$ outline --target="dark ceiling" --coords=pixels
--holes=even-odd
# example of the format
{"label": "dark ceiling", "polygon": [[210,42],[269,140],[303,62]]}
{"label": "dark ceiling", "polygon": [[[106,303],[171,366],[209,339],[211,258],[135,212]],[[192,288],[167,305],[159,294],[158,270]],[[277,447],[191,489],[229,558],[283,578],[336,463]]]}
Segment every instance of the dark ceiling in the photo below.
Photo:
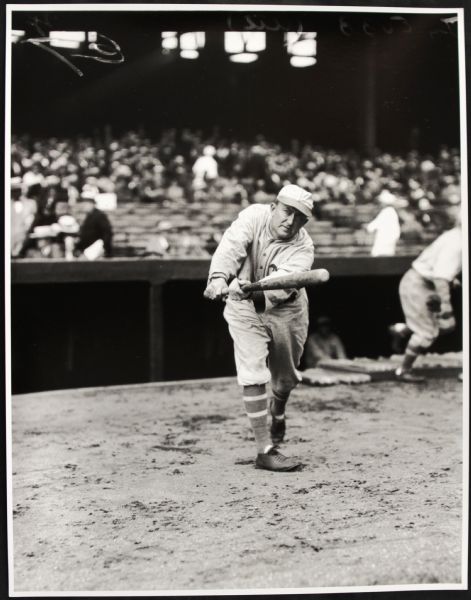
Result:
{"label": "dark ceiling", "polygon": [[[118,131],[143,125],[152,135],[167,127],[187,127],[207,129],[218,126],[232,136],[242,138],[261,133],[274,140],[284,141],[296,137],[326,146],[341,148],[363,146],[367,125],[376,124],[376,143],[385,150],[407,149],[419,131],[421,148],[433,150],[440,144],[459,144],[459,100],[456,25],[443,22],[444,15],[419,15],[332,13],[249,15],[213,13],[56,12],[52,13],[14,13],[13,28],[25,30],[27,39],[38,38],[52,30],[96,31],[116,41],[124,57],[124,62],[116,64],[62,54],[74,67],[32,42],[14,44],[12,50],[12,124],[14,132],[40,135],[87,134],[108,124]],[[249,65],[232,64],[223,51],[223,30],[267,30],[267,48],[256,62]],[[300,29],[318,33],[317,65],[304,69],[291,68],[283,43],[283,31]],[[160,47],[160,32],[166,30],[188,31],[201,30],[208,32],[206,45],[197,61],[183,60],[173,53],[164,54]],[[80,77],[74,68],[84,72]]]}

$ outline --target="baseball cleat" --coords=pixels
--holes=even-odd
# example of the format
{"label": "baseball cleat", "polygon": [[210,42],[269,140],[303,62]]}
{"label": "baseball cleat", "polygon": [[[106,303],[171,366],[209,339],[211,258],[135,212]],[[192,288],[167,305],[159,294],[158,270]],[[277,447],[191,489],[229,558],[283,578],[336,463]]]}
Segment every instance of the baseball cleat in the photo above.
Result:
{"label": "baseball cleat", "polygon": [[418,384],[423,383],[427,380],[422,376],[414,375],[411,371],[403,370],[399,368],[395,372],[395,376],[397,380],[402,382]]}
{"label": "baseball cleat", "polygon": [[256,468],[274,471],[283,472],[296,470],[302,466],[302,463],[296,459],[289,458],[281,454],[275,446],[267,452],[258,454],[255,463]]}
{"label": "baseball cleat", "polygon": [[284,440],[286,429],[286,423],[284,414],[281,419],[276,417],[271,410],[272,417],[272,421],[270,431],[272,443],[276,444],[280,443]]}

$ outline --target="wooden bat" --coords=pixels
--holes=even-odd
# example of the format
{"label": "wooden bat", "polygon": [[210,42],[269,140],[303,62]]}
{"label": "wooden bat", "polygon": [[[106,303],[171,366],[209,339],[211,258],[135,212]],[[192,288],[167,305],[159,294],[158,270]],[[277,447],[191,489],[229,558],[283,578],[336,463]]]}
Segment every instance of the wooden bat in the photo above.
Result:
{"label": "wooden bat", "polygon": [[286,289],[294,288],[298,289],[323,283],[329,280],[330,276],[329,272],[325,269],[316,269],[305,272],[289,274],[271,278],[240,286],[244,292],[250,292],[267,290]]}

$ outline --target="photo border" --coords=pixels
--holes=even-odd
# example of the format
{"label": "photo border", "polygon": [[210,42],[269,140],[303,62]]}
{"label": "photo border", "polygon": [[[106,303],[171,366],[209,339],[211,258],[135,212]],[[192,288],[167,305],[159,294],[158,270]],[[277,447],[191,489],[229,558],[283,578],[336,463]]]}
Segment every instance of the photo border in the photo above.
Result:
{"label": "photo border", "polygon": [[[344,5],[264,4],[219,4],[123,3],[25,4],[7,3],[6,8],[5,62],[5,244],[5,358],[6,477],[7,489],[7,546],[9,583],[8,588],[10,597],[120,597],[200,596],[316,594],[343,594],[348,593],[459,590],[468,590],[469,462],[469,270],[468,193],[468,167],[466,110],[465,7],[429,7]],[[209,589],[102,591],[14,591],[13,491],[12,487],[12,403],[11,370],[11,316],[10,203],[6,201],[10,194],[11,96],[11,33],[13,12],[39,12],[54,11],[70,12],[75,11],[146,12],[255,12],[287,12],[310,13],[314,12],[432,14],[458,14],[458,51],[460,114],[461,210],[463,225],[463,363],[463,423],[462,436],[463,458],[462,481],[463,490],[462,505],[462,526],[461,582],[452,584],[415,584],[297,588]]]}

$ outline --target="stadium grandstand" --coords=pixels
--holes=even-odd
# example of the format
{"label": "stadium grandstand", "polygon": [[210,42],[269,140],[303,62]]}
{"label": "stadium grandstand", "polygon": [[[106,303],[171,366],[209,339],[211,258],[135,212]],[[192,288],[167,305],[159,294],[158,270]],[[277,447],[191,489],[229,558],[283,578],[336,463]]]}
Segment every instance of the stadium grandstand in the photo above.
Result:
{"label": "stadium grandstand", "polygon": [[[378,212],[377,196],[386,188],[396,196],[402,231],[398,253],[416,253],[448,226],[447,208],[460,203],[460,163],[458,150],[443,147],[434,155],[412,151],[398,155],[377,151],[368,157],[352,152],[344,152],[321,148],[294,140],[286,147],[268,141],[261,134],[251,142],[243,142],[189,130],[177,131],[173,129],[164,132],[160,138],[152,139],[143,132],[130,132],[117,138],[103,139],[90,138],[32,139],[26,136],[14,137],[12,143],[12,178],[21,185],[24,195],[36,201],[36,215],[29,232],[68,213],[82,221],[80,195],[85,192],[113,202],[108,212],[114,231],[114,256],[207,257],[211,255],[223,232],[242,208],[253,202],[273,202],[279,187],[293,181],[313,193],[315,219],[309,221],[308,228],[319,254],[369,255],[372,236],[363,228]],[[214,149],[217,170],[216,177],[199,182],[191,169],[206,148]],[[37,256],[34,244],[26,239],[19,257]],[[64,247],[59,247],[54,256],[64,257]]]}

